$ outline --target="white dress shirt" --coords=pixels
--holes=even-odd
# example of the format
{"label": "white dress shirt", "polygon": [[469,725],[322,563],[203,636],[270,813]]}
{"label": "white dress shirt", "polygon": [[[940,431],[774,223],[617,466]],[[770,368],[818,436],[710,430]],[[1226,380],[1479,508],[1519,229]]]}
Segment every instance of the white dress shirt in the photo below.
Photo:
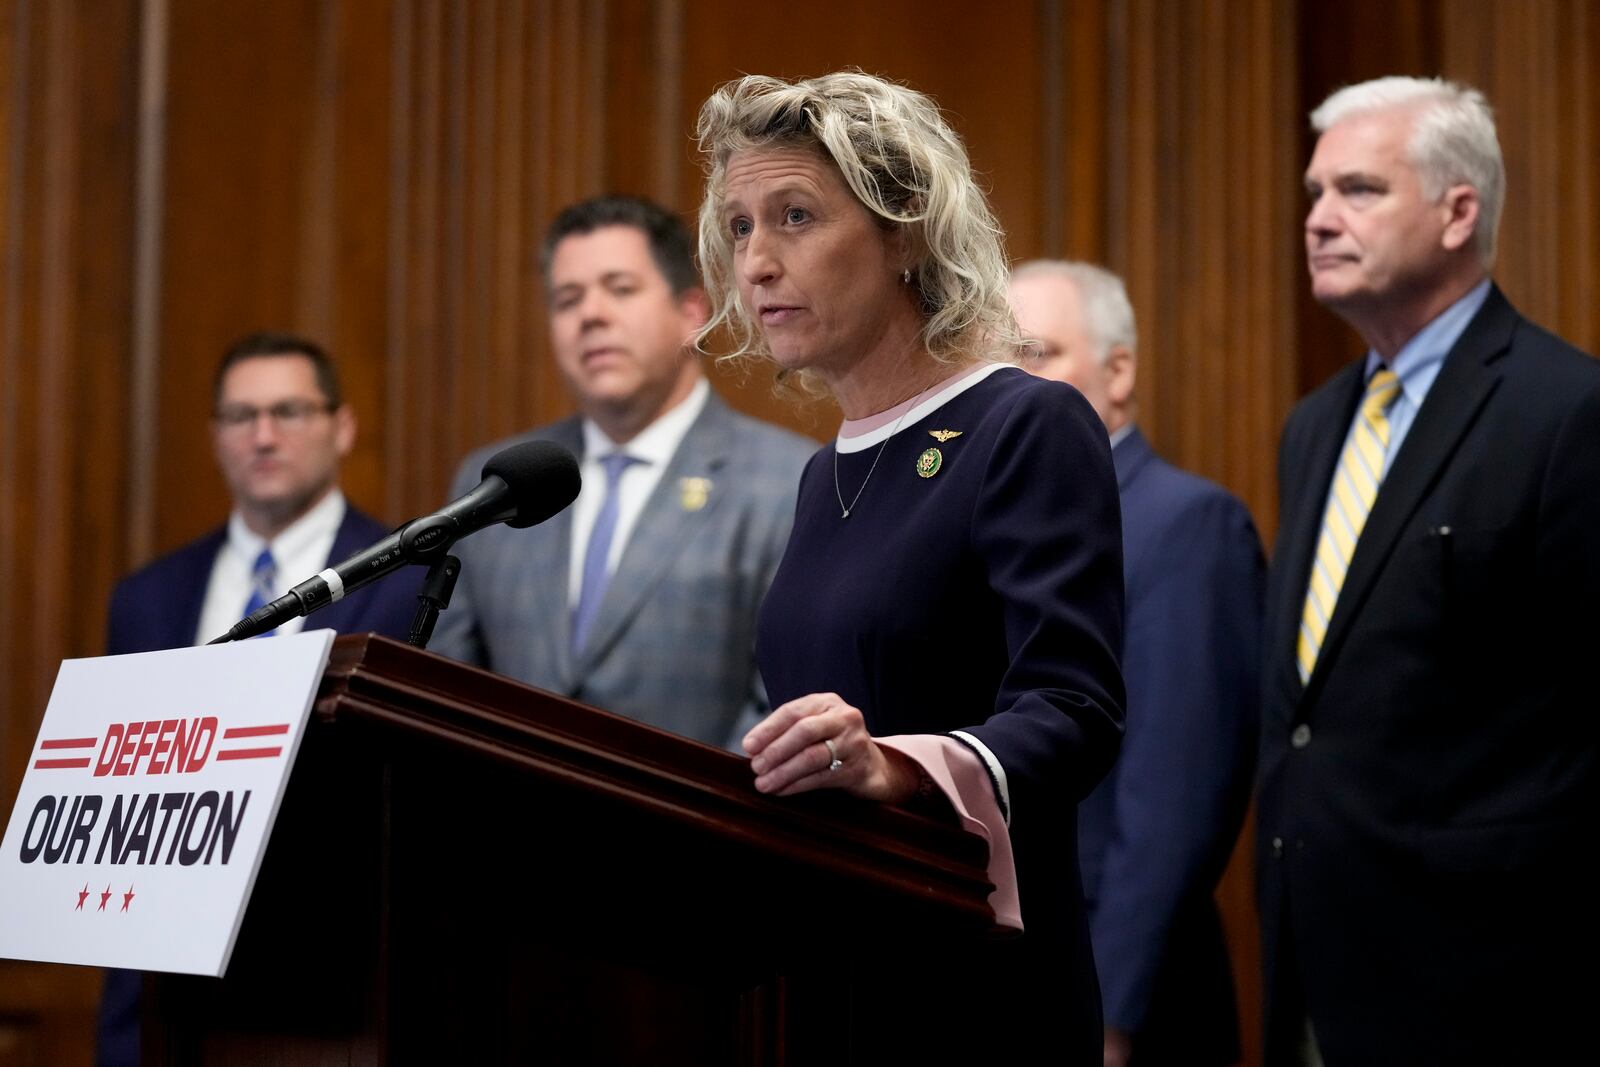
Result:
{"label": "white dress shirt", "polygon": [[573,507],[569,578],[569,605],[576,605],[580,595],[584,562],[590,535],[606,495],[607,479],[600,459],[619,450],[640,461],[627,467],[620,478],[617,522],[607,558],[607,575],[615,572],[626,545],[647,501],[655,490],[687,432],[705,407],[710,391],[708,383],[702,378],[686,398],[623,446],[616,445],[591,419],[582,420],[583,458],[580,467],[582,487]]}
{"label": "white dress shirt", "polygon": [[[224,633],[243,616],[253,588],[253,571],[256,559],[268,542],[250,530],[237,510],[230,515],[226,538],[215,558],[194,642],[200,645]],[[304,515],[284,530],[270,544],[277,570],[273,590],[274,598],[324,569],[347,507],[343,494],[336,488]],[[276,632],[281,635],[300,632],[307,621],[301,616],[279,625]]]}

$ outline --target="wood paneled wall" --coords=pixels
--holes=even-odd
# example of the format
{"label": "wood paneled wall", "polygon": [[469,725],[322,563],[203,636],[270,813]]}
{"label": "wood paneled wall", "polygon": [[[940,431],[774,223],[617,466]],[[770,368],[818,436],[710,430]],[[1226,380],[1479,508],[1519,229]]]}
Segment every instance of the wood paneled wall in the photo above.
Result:
{"label": "wood paneled wall", "polygon": [[[123,443],[134,421],[146,417],[128,404],[131,367],[127,351],[133,299],[134,203],[140,28],[136,3],[7,3],[0,6],[0,314],[0,764],[0,813],[8,816],[61,658],[99,652],[104,599],[128,560],[123,535],[130,500]],[[91,1011],[98,991],[95,973],[76,968],[31,967],[0,960],[0,1063],[87,1063],[92,1047]]]}
{"label": "wood paneled wall", "polygon": [[1296,187],[1298,108],[1283,86],[1295,83],[1294,5],[1284,0],[1252,0],[1223,4],[1164,4],[1157,0],[1129,0],[1126,6],[1126,110],[1115,117],[1124,142],[1108,258],[1127,278],[1140,326],[1139,416],[1154,444],[1178,462],[1229,487],[1246,501],[1270,537],[1275,487],[1273,452],[1278,427],[1296,393],[1290,350],[1298,275]]}
{"label": "wood paneled wall", "polygon": [[[1600,270],[1595,156],[1600,20],[1583,0],[1183,0],[1056,0],[976,6],[959,0],[893,0],[756,7],[719,0],[280,0],[271,4],[220,4],[205,0],[0,0],[0,751],[0,816],[7,814],[60,658],[99,653],[106,595],[117,575],[211,526],[227,506],[210,461],[205,424],[212,364],[230,339],[257,327],[295,328],[326,340],[338,357],[363,428],[345,486],[360,504],[395,521],[438,503],[456,459],[470,447],[570,410],[548,357],[539,287],[539,233],[561,204],[602,190],[648,194],[692,215],[701,179],[691,136],[697,106],[714,86],[749,70],[797,77],[851,64],[905,80],[935,95],[965,136],[1018,259],[1044,255],[1101,260],[1126,275],[1141,322],[1140,422],[1168,456],[1239,492],[1271,537],[1276,431],[1290,404],[1360,347],[1351,332],[1305,297],[1299,226],[1306,109],[1339,84],[1387,72],[1440,73],[1478,83],[1497,106],[1510,177],[1498,277],[1523,309],[1591,351],[1600,343],[1600,307],[1587,297]],[[0,963],[0,1062],[85,1062],[94,972]],[[1248,1057],[1254,1062],[1254,966],[1247,866],[1236,862],[1220,890],[1245,992]],[[787,408],[759,374],[720,382],[737,406],[825,437],[832,414]]]}
{"label": "wood paneled wall", "polygon": [[1594,74],[1600,58],[1600,9],[1593,4],[1537,0],[1483,4],[1467,0],[1441,0],[1440,66],[1450,76],[1480,87],[1494,106],[1507,168],[1507,194],[1496,274],[1510,298],[1523,312],[1592,353],[1600,351],[1600,301],[1595,300],[1600,271],[1600,81]]}

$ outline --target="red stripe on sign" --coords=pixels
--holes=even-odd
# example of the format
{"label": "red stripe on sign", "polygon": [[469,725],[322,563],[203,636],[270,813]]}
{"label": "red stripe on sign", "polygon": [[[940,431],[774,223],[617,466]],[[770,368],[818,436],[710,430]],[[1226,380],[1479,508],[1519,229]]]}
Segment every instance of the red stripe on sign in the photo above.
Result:
{"label": "red stripe on sign", "polygon": [[75,738],[46,740],[40,744],[41,749],[48,750],[80,748],[91,748],[95,746],[98,738],[90,737],[88,738]]}
{"label": "red stripe on sign", "polygon": [[268,748],[242,749],[224,751],[219,750],[216,756],[217,760],[230,760],[275,757],[281,754],[282,747]]}
{"label": "red stripe on sign", "polygon": [[225,740],[232,739],[284,734],[290,729],[288,723],[273,725],[230,728],[225,730],[223,736]]}
{"label": "red stripe on sign", "polygon": [[35,761],[34,768],[39,769],[86,768],[90,765],[91,760],[87,757],[79,758],[40,759]]}

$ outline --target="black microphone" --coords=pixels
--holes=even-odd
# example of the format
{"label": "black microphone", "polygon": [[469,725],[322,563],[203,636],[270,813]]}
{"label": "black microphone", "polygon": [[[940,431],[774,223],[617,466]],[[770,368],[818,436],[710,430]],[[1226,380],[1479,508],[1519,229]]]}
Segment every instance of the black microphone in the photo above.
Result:
{"label": "black microphone", "polygon": [[509,447],[491,457],[482,468],[482,480],[476,488],[438,511],[409,521],[379,542],[310,578],[235,624],[227,633],[207,643],[214,644],[254,637],[296,617],[307,615],[406,565],[430,563],[443,556],[456,541],[483,528],[503,522],[514,528],[528,528],[557,514],[576,498],[581,484],[577,461],[570,451],[551,441],[533,440]]}

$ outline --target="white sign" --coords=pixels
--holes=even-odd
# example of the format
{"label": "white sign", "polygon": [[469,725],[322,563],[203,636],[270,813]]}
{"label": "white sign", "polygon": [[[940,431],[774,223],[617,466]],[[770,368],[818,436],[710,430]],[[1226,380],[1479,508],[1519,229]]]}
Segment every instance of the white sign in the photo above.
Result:
{"label": "white sign", "polygon": [[0,849],[0,957],[221,976],[226,967],[335,634],[321,630],[264,640],[63,662]]}

